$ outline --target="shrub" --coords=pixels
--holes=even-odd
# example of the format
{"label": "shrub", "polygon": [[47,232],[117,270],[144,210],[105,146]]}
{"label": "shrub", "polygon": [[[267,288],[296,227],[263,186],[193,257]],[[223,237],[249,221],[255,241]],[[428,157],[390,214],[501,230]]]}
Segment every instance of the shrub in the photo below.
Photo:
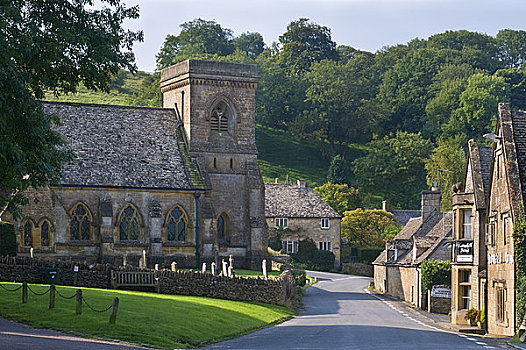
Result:
{"label": "shrub", "polygon": [[269,229],[268,232],[268,245],[272,250],[277,251],[279,252],[282,248],[282,244],[281,240],[282,234],[282,230],[277,228],[273,229]]}
{"label": "shrub", "polygon": [[361,247],[357,248],[357,262],[358,262],[366,264],[370,264],[381,254],[384,249],[383,247],[374,247],[368,248],[364,247]]}
{"label": "shrub", "polygon": [[13,223],[4,222],[0,222],[0,256],[16,256],[16,239],[14,227]]}
{"label": "shrub", "polygon": [[473,324],[478,321],[477,320],[479,317],[479,311],[473,308],[471,308],[466,312],[465,319],[470,321],[471,324]]}
{"label": "shrub", "polygon": [[333,269],[334,265],[335,257],[333,253],[329,251],[318,250],[314,242],[310,239],[299,241],[298,246],[298,252],[291,255],[291,264],[295,267],[299,267],[304,269],[308,269],[322,271],[329,271]]}
{"label": "shrub", "polygon": [[451,285],[451,265],[450,261],[430,260],[424,260],[422,263],[422,282],[424,289],[429,290],[431,289],[433,285]]}

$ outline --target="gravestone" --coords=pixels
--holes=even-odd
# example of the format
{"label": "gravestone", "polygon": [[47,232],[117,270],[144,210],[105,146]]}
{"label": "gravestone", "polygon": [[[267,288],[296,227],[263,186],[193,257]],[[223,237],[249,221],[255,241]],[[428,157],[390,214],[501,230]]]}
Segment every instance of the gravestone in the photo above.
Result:
{"label": "gravestone", "polygon": [[263,259],[262,262],[262,271],[265,279],[266,278],[268,277],[267,274],[267,264],[266,259]]}

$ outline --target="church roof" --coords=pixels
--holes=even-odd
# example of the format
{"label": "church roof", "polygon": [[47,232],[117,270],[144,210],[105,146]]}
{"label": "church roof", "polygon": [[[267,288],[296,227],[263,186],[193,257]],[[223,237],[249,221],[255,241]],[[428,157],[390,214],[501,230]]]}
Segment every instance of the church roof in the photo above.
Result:
{"label": "church roof", "polygon": [[338,218],[341,216],[331,207],[316,193],[312,189],[307,187],[301,188],[297,185],[281,184],[265,184],[265,217],[272,217],[305,218],[321,218],[325,217],[332,218]]}
{"label": "church roof", "polygon": [[57,185],[68,186],[138,188],[161,189],[193,190],[201,187],[200,176],[196,176],[196,169],[187,154],[182,134],[179,128],[180,124],[173,109],[52,102],[43,102],[44,111],[60,116],[61,125],[56,128],[62,135],[65,141],[64,149],[71,151],[74,157],[72,161],[64,166],[61,179]]}

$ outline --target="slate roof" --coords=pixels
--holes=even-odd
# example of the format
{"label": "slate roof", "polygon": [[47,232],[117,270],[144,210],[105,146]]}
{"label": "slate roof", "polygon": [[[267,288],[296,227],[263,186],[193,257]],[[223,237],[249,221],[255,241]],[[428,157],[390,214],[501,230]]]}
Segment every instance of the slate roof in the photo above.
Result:
{"label": "slate roof", "polygon": [[406,225],[410,219],[415,218],[421,216],[421,210],[389,210],[394,216],[397,222],[401,225]]}
{"label": "slate roof", "polygon": [[526,112],[518,111],[513,111],[512,114],[513,136],[517,154],[517,160],[520,179],[523,191],[526,187],[526,122]]}
{"label": "slate roof", "polygon": [[305,218],[321,218],[325,217],[332,218],[338,218],[341,216],[333,209],[317,194],[310,188],[299,188],[298,185],[280,184],[265,184],[265,217],[272,217]]}
{"label": "slate roof", "polygon": [[179,123],[173,110],[169,109],[51,102],[43,102],[44,110],[59,116],[62,124],[56,128],[67,142],[64,148],[73,152],[74,158],[69,164],[65,165],[59,185],[70,186],[104,187],[147,188],[192,190],[196,188],[192,181],[187,164],[188,160],[179,145],[184,141],[178,139],[177,134]]}

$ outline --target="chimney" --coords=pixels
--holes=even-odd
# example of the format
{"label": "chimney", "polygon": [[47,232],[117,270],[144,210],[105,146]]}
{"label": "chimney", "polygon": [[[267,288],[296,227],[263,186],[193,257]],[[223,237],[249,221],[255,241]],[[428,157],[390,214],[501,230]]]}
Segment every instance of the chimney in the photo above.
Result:
{"label": "chimney", "polygon": [[440,212],[440,207],[441,193],[434,182],[431,191],[422,191],[421,210],[422,222],[424,222],[435,212]]}
{"label": "chimney", "polygon": [[306,180],[302,179],[298,179],[300,180],[297,180],[297,184],[300,189],[305,189],[306,187]]}
{"label": "chimney", "polygon": [[279,178],[275,178],[275,184],[279,184]]}
{"label": "chimney", "polygon": [[383,202],[382,200],[382,209],[385,211],[389,211],[389,205],[388,200],[384,200]]}

